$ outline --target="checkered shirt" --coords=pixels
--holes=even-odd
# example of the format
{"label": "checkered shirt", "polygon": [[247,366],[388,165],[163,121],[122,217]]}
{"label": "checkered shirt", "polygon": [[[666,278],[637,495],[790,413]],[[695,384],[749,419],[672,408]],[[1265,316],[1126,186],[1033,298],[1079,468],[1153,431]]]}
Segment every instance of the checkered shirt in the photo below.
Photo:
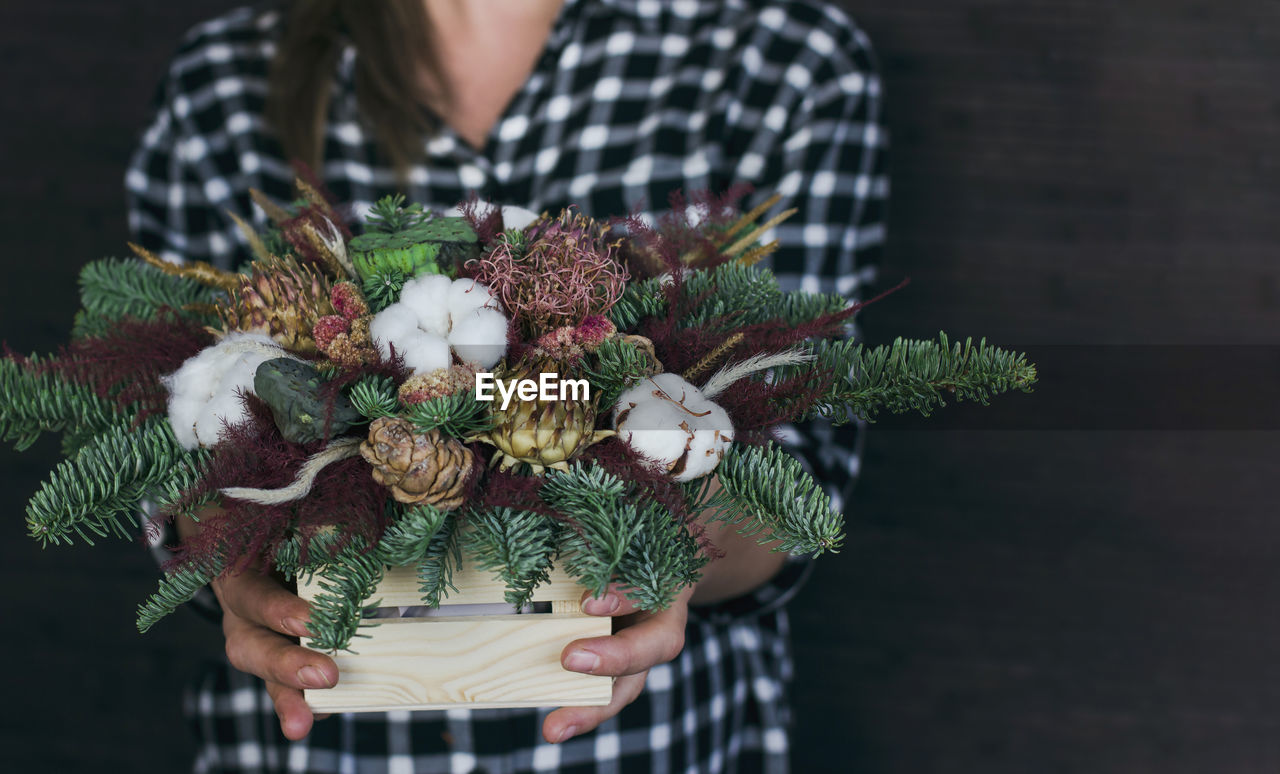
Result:
{"label": "checkered shirt", "polygon": [[[748,207],[776,192],[799,214],[772,231],[782,245],[770,261],[784,288],[843,293],[855,300],[870,281],[884,236],[885,176],[880,84],[868,40],[842,11],[813,0],[566,0],[535,69],[478,151],[445,126],[424,140],[425,158],[409,170],[407,198],[440,211],[476,192],[485,200],[555,211],[572,204],[592,216],[662,212],[672,191],[721,191],[737,181],[754,185]],[[786,693],[792,669],[784,604],[805,578],[810,562],[794,558],[772,582],[737,600],[691,611],[684,650],[675,661],[651,669],[641,698],[594,732],[556,746],[544,743],[538,730],[548,710],[493,710],[339,715],[319,722],[306,740],[284,740],[261,681],[213,664],[188,694],[188,708],[199,745],[196,772],[615,772],[783,771],[787,769],[789,712]],[[156,111],[126,174],[131,229],[140,244],[166,257],[235,265],[250,254],[229,213],[264,225],[248,194],[253,187],[282,202],[291,199],[293,173],[263,117],[268,67],[283,23],[279,11],[268,7],[236,10],[190,31],[157,93]],[[347,45],[336,66],[321,176],[333,194],[360,215],[377,199],[402,188],[359,113],[354,93],[354,48]],[[811,423],[782,429],[802,461],[820,477],[840,508],[857,473],[862,430]]]}

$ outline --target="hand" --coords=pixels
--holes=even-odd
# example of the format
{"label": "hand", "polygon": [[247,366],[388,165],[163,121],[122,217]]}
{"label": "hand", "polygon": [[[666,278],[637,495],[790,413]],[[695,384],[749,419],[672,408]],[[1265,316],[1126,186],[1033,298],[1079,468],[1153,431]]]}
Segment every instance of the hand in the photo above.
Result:
{"label": "hand", "polygon": [[313,716],[302,695],[302,688],[330,688],[338,682],[338,669],[333,660],[326,655],[301,647],[294,638],[305,636],[310,606],[271,576],[252,570],[217,580],[212,585],[223,610],[223,626],[228,660],[235,668],[264,679],[286,739],[299,740],[308,734],[315,719],[327,716]]}
{"label": "hand", "polygon": [[566,670],[590,674],[615,676],[611,703],[601,707],[571,707],[558,709],[548,715],[543,726],[543,736],[548,742],[557,743],[590,731],[619,712],[638,697],[644,686],[648,670],[653,666],[673,660],[683,649],[689,601],[694,592],[693,587],[684,588],[668,609],[656,612],[639,612],[615,585],[599,598],[584,594],[583,609],[587,614],[618,617],[620,630],[610,636],[576,640],[568,645],[562,653],[561,661]]}

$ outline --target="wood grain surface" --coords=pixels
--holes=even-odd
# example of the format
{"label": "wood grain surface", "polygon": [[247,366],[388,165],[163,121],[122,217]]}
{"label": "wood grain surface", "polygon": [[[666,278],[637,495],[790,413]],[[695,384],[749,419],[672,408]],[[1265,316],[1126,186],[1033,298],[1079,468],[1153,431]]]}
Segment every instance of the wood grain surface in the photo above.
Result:
{"label": "wood grain surface", "polygon": [[[1280,771],[1280,631],[1275,494],[1280,462],[1273,375],[1280,343],[1280,92],[1280,6],[1272,0],[869,0],[847,4],[880,50],[891,113],[893,198],[884,277],[912,277],[909,288],[867,311],[864,324],[872,341],[945,330],[1025,347],[1043,364],[1045,386],[984,413],[959,408],[930,425],[907,418],[880,420],[870,435],[862,485],[848,513],[849,539],[841,555],[825,559],[792,608],[796,653],[794,763],[802,772],[1083,772],[1101,774]],[[1,5],[0,227],[6,253],[0,289],[0,336],[20,351],[48,351],[65,337],[75,307],[75,274],[84,260],[122,251],[125,232],[122,175],[156,80],[184,28],[230,3],[56,0]],[[0,709],[0,767],[7,771],[172,772],[185,770],[192,749],[180,716],[181,686],[222,649],[216,629],[188,614],[173,616],[142,637],[133,630],[133,610],[155,584],[154,570],[138,546],[119,542],[42,551],[25,534],[21,510],[56,455],[56,443],[23,455],[0,451],[9,526],[0,545],[6,619],[5,701]]]}

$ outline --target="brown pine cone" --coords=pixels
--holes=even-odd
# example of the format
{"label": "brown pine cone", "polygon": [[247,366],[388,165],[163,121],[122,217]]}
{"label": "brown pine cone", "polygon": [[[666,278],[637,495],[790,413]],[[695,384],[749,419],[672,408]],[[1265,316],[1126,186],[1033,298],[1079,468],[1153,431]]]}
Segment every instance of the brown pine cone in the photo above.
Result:
{"label": "brown pine cone", "polygon": [[410,422],[402,418],[382,417],[371,423],[368,439],[360,446],[361,456],[374,467],[372,474],[377,482],[389,488],[396,501],[407,504],[426,503],[443,510],[452,510],[463,504],[465,483],[474,464],[473,453],[458,440],[443,436],[437,429],[417,434]]}

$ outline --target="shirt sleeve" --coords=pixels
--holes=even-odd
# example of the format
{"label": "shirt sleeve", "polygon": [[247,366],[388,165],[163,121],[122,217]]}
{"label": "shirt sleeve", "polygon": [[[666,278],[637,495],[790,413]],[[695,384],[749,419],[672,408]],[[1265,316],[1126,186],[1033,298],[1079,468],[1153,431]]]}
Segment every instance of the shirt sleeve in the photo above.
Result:
{"label": "shirt sleeve", "polygon": [[125,180],[129,229],[136,243],[169,261],[201,260],[229,270],[243,255],[243,245],[229,211],[244,217],[251,215],[245,201],[247,194],[236,196],[230,178],[239,172],[229,135],[228,112],[220,92],[225,90],[213,60],[217,43],[194,35],[176,55],[154,98],[152,116],[128,165]]}
{"label": "shirt sleeve", "polygon": [[[790,21],[776,32],[797,50],[792,60],[777,67],[780,77],[774,102],[749,116],[758,127],[740,155],[735,179],[751,183],[755,190],[747,204],[751,207],[778,193],[782,200],[770,212],[796,208],[796,214],[762,238],[780,242],[771,264],[783,289],[839,294],[856,304],[873,283],[884,239],[888,182],[886,172],[887,134],[883,124],[881,83],[874,54],[866,36],[838,9],[824,8],[829,25],[789,29]],[[779,427],[783,444],[823,486],[836,510],[845,509],[860,469],[865,426],[861,421],[836,427],[823,419]],[[809,559],[795,556],[771,582],[745,597],[697,611],[700,617],[713,619],[757,614],[775,609],[790,599],[808,576]],[[856,325],[849,325],[848,335],[857,336]]]}

